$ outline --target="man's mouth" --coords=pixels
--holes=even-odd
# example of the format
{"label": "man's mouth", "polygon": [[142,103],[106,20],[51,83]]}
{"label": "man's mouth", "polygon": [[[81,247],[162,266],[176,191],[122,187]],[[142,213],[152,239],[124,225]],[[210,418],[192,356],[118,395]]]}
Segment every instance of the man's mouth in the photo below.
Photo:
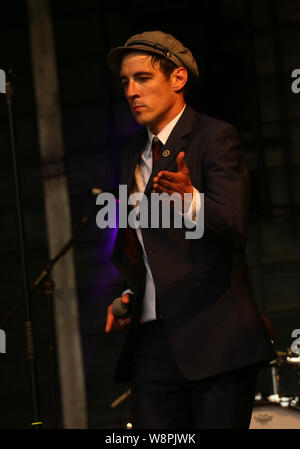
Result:
{"label": "man's mouth", "polygon": [[132,105],[132,110],[133,108],[134,112],[138,112],[141,111],[144,106],[145,105],[134,105],[133,107]]}

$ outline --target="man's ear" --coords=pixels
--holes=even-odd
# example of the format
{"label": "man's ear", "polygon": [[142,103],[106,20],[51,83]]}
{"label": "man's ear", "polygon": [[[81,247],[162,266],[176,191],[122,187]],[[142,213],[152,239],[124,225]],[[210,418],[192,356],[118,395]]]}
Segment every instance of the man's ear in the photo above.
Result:
{"label": "man's ear", "polygon": [[187,82],[188,76],[188,74],[186,68],[182,67],[175,68],[171,75],[173,86],[174,91],[177,92],[181,91],[184,87]]}

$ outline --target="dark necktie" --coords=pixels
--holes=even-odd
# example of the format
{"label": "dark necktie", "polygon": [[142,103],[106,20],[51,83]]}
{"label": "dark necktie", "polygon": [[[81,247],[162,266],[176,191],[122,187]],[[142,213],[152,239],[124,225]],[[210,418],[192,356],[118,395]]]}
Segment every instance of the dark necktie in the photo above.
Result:
{"label": "dark necktie", "polygon": [[153,169],[155,165],[156,164],[159,157],[160,151],[162,144],[160,140],[155,136],[152,141],[152,151],[153,165]]}

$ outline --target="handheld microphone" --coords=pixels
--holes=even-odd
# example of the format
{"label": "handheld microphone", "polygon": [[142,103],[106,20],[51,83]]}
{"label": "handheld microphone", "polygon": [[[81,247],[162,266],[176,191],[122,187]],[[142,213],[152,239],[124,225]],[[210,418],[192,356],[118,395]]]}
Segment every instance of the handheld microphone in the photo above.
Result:
{"label": "handheld microphone", "polygon": [[125,317],[129,314],[130,310],[130,303],[128,304],[123,303],[120,296],[112,302],[112,312],[115,316],[120,317]]}

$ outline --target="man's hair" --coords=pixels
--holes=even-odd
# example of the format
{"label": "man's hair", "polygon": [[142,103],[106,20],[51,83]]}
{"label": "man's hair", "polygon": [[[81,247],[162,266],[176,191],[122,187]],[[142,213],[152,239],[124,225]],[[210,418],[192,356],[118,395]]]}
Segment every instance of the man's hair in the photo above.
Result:
{"label": "man's hair", "polygon": [[156,54],[149,54],[151,64],[154,68],[158,63],[160,69],[164,74],[167,78],[169,78],[171,74],[177,67],[174,63],[163,56]]}

